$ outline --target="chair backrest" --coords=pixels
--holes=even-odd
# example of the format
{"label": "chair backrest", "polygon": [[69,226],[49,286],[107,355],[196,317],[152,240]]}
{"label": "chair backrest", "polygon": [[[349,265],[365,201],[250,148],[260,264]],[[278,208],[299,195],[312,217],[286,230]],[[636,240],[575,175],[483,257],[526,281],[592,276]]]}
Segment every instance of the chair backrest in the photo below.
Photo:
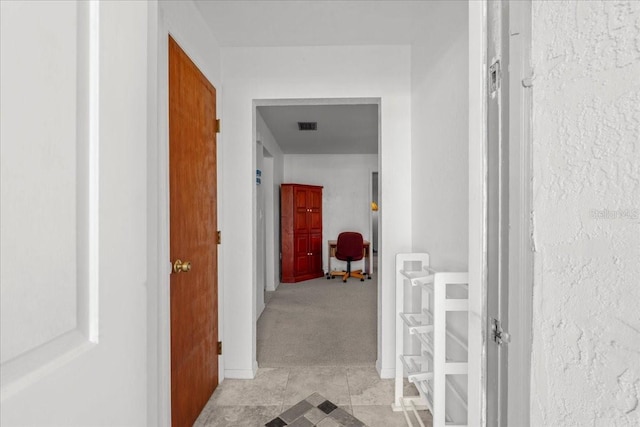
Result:
{"label": "chair backrest", "polygon": [[363,258],[363,251],[364,243],[362,235],[356,232],[341,232],[338,237],[336,247],[336,258],[345,261],[355,261]]}

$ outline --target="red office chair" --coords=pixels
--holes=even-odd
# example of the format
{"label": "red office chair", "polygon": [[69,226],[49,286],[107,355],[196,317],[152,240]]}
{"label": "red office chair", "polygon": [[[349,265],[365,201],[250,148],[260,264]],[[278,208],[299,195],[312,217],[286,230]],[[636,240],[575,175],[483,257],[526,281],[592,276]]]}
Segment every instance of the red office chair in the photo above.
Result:
{"label": "red office chair", "polygon": [[335,255],[337,259],[347,262],[347,271],[331,271],[330,273],[331,279],[335,276],[342,276],[343,283],[350,277],[360,278],[361,281],[364,281],[364,275],[362,274],[362,270],[351,271],[351,262],[354,261],[362,260],[364,255],[364,244],[363,237],[360,233],[354,232],[343,232],[338,235]]}

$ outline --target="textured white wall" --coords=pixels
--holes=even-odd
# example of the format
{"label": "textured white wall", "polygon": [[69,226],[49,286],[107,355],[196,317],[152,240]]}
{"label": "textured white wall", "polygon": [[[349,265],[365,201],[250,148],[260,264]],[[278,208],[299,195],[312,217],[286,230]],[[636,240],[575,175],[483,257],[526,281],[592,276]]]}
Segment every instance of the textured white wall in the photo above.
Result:
{"label": "textured white wall", "polygon": [[640,1],[566,1],[562,2],[533,2],[533,67],[535,71],[533,94],[534,219],[535,262],[532,379],[532,426],[587,425],[640,425],[640,315],[638,309],[640,298],[640,222],[638,218],[640,201]]}

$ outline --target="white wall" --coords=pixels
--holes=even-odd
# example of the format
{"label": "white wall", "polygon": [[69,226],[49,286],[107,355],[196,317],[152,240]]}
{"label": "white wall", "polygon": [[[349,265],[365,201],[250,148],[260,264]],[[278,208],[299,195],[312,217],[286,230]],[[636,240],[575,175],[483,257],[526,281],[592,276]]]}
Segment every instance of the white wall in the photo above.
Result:
{"label": "white wall", "polygon": [[640,317],[638,313],[640,265],[640,141],[640,2],[566,1],[562,2],[533,2],[533,107],[534,215],[535,271],[534,279],[531,425],[594,425],[623,426],[640,425]]}
{"label": "white wall", "polygon": [[282,152],[274,137],[258,111],[256,111],[256,136],[270,156],[264,159],[263,181],[265,186],[266,253],[266,271],[267,275],[266,282],[266,287],[268,291],[274,291],[279,284],[280,276],[280,263],[279,259],[280,247],[280,202],[279,193],[280,185],[283,181],[284,159]]}
{"label": "white wall", "polygon": [[[380,153],[381,189],[381,235],[379,307],[379,352],[378,367],[387,378],[394,374],[394,253],[410,250],[411,223],[410,206],[410,51],[408,46],[369,46],[359,47],[226,48],[222,50],[224,89],[224,136],[227,143],[221,161],[234,167],[225,169],[223,180],[233,184],[236,191],[225,193],[222,203],[225,230],[234,239],[228,239],[224,257],[225,325],[226,376],[253,377],[256,368],[255,344],[254,291],[255,276],[241,281],[231,276],[231,272],[245,270],[248,258],[252,258],[251,265],[255,266],[255,231],[252,205],[254,198],[254,136],[252,132],[252,107],[254,99],[313,98],[355,98],[372,97],[381,99],[382,128]],[[226,255],[239,253],[248,254],[244,257]],[[253,248],[250,255],[246,248]]]}
{"label": "white wall", "polygon": [[[284,172],[285,182],[323,186],[323,270],[328,271],[327,240],[337,239],[338,234],[343,231],[355,231],[361,233],[365,240],[371,241],[369,234],[371,192],[371,175],[373,171],[377,171],[378,161],[378,155],[285,155],[285,168]],[[347,264],[333,258],[332,263],[332,269],[341,269]]]}
{"label": "white wall", "polygon": [[411,64],[412,116],[412,235],[413,252],[429,252],[431,265],[436,269],[454,271],[466,271],[468,259],[468,95],[468,11],[466,1],[435,4],[438,21],[425,26],[425,32],[412,46]]}
{"label": "white wall", "polygon": [[[256,297],[256,317],[258,319],[265,307],[264,296],[266,281],[266,223],[265,188],[263,184],[257,185],[258,176],[256,171],[256,200],[254,205],[255,209],[256,225]],[[256,143],[256,170],[264,171],[264,149],[262,143],[258,140]],[[261,182],[263,177],[260,177]]]}
{"label": "white wall", "polygon": [[[425,25],[423,33],[412,45],[411,67],[412,111],[412,246],[414,252],[429,252],[431,268],[442,271],[468,271],[469,187],[469,39],[468,4],[464,2],[434,3],[433,16],[437,16],[437,21]],[[468,337],[469,323],[467,313],[452,313],[447,318],[447,327],[461,337]]]}

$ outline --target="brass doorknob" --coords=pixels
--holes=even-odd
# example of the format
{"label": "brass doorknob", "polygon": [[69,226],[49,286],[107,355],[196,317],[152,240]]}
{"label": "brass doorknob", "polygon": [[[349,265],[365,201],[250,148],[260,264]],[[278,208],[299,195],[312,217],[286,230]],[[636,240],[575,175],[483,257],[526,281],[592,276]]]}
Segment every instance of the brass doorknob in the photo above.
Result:
{"label": "brass doorknob", "polygon": [[173,271],[174,273],[189,272],[191,268],[191,263],[187,261],[184,262],[179,259],[174,262],[173,267]]}

